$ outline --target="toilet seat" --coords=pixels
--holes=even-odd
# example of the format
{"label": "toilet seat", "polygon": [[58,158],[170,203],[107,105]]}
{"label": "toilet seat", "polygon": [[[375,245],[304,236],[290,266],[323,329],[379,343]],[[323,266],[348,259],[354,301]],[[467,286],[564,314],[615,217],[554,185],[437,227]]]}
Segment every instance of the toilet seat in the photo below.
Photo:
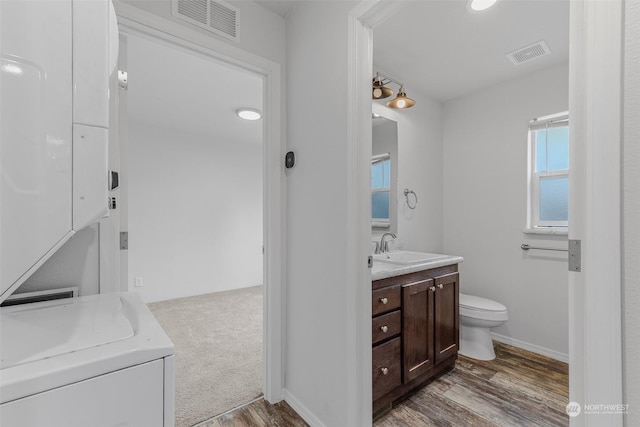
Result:
{"label": "toilet seat", "polygon": [[485,298],[469,295],[459,294],[459,303],[460,315],[471,318],[494,321],[504,321],[508,320],[508,315],[507,308],[499,302]]}

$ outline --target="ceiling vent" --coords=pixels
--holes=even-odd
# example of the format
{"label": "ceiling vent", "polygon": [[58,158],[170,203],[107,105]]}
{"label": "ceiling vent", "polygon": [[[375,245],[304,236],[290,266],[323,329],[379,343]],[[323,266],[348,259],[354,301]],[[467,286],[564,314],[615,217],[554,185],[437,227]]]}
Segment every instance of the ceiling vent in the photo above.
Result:
{"label": "ceiling vent", "polygon": [[506,55],[514,65],[519,65],[523,63],[546,55],[552,52],[550,50],[545,42],[542,40],[533,44],[517,50]]}
{"label": "ceiling vent", "polygon": [[172,0],[172,14],[177,17],[194,25],[229,39],[238,41],[238,26],[239,10],[231,5],[219,1],[207,0]]}

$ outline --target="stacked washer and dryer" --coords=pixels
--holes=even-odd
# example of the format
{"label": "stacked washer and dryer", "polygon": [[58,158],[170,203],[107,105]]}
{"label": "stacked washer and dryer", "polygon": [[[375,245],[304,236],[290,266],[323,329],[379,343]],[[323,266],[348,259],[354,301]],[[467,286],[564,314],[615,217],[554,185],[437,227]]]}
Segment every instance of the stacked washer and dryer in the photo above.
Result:
{"label": "stacked washer and dryer", "polygon": [[[118,33],[113,6],[109,0],[67,0],[45,1],[1,0],[0,5],[0,215],[0,303],[4,300],[77,232],[108,214],[108,171],[109,81],[116,68]],[[174,426],[174,346],[136,293],[113,293],[9,306],[0,308],[0,423],[1,427],[54,426]]]}

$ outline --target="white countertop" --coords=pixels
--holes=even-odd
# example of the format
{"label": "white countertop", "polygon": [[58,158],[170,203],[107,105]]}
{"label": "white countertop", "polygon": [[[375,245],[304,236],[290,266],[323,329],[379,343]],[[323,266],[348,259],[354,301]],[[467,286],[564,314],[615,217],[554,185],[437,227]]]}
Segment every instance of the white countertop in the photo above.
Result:
{"label": "white countertop", "polygon": [[372,277],[372,281],[388,278],[425,270],[457,264],[463,262],[464,258],[460,256],[442,255],[443,256],[426,262],[406,265],[389,263],[375,260],[374,261],[371,273]]}

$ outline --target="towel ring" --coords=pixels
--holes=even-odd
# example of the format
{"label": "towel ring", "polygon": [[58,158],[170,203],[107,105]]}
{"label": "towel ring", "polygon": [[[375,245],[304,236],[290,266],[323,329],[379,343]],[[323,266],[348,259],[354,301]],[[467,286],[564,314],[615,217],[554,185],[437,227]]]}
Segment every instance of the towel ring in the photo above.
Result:
{"label": "towel ring", "polygon": [[[417,205],[418,201],[417,194],[413,191],[405,188],[404,190],[404,194],[406,198],[406,202],[408,207],[411,209],[415,209]],[[409,195],[412,194],[414,199],[413,203],[410,202],[410,200]]]}

